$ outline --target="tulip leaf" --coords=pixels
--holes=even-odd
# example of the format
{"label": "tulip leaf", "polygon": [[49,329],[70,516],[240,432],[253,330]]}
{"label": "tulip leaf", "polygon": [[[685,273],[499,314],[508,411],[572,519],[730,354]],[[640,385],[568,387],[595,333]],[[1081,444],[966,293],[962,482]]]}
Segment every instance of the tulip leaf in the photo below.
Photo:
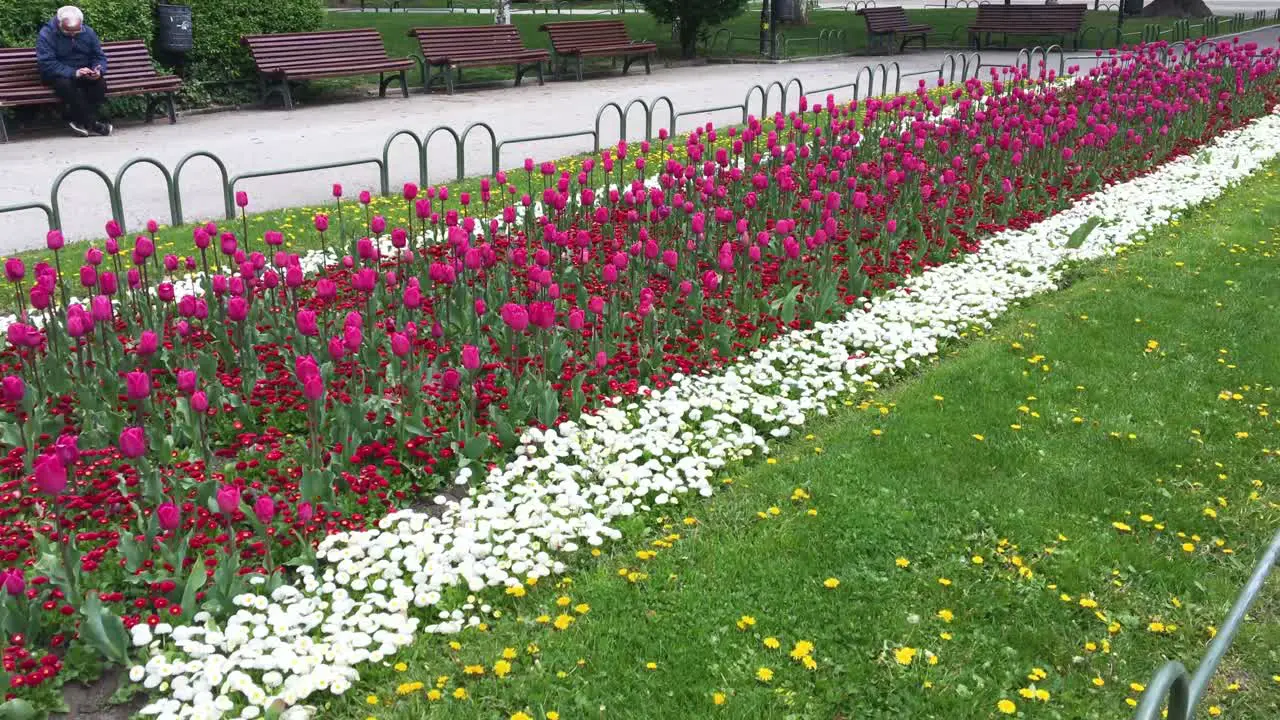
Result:
{"label": "tulip leaf", "polygon": [[481,434],[466,441],[462,448],[464,456],[473,460],[477,460],[489,449],[490,443],[488,435]]}
{"label": "tulip leaf", "polygon": [[87,596],[81,610],[84,620],[81,624],[81,629],[89,641],[107,659],[125,666],[129,661],[128,646],[128,634],[123,625],[121,619],[103,608],[97,592],[91,592]]}
{"label": "tulip leaf", "polygon": [[498,438],[504,449],[514,448],[518,441],[518,437],[509,419],[504,415],[495,409],[493,412],[493,419],[497,432]]}
{"label": "tulip leaf", "polygon": [[[0,720],[33,720],[39,716],[35,708],[26,700],[19,698],[14,698],[3,703],[0,707]],[[9,679],[7,674],[0,678],[4,683],[4,687],[9,687]]]}
{"label": "tulip leaf", "polygon": [[1082,246],[1094,229],[1101,224],[1102,220],[1099,216],[1093,216],[1071,234],[1065,246],[1068,249],[1077,249]]}
{"label": "tulip leaf", "polygon": [[7,422],[3,424],[3,430],[0,434],[0,442],[2,442],[7,446],[13,448],[25,448],[25,444],[22,439],[20,426],[16,423],[9,423]]}
{"label": "tulip leaf", "polygon": [[546,387],[543,392],[538,407],[538,417],[539,421],[546,425],[550,425],[554,423],[559,414],[559,407],[557,395],[552,388]]}
{"label": "tulip leaf", "polygon": [[194,615],[197,610],[196,599],[197,594],[204,585],[207,579],[205,568],[203,562],[195,562],[192,567],[187,579],[182,596],[181,605],[184,618],[189,618]]}
{"label": "tulip leaf", "polygon": [[143,549],[135,539],[131,532],[121,532],[119,538],[119,546],[125,556],[126,562],[126,570],[130,573],[135,572],[141,565],[143,561]]}

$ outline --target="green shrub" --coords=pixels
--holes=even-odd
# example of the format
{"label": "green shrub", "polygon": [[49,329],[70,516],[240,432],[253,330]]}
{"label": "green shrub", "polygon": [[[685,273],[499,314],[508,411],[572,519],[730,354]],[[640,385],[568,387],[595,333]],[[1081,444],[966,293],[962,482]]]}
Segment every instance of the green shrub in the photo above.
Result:
{"label": "green shrub", "polygon": [[187,0],[193,9],[194,37],[194,48],[188,59],[191,78],[205,81],[222,81],[253,78],[253,68],[248,51],[240,45],[240,37],[251,34],[310,31],[320,28],[326,14],[321,0]]}
{"label": "green shrub", "polygon": [[[87,23],[106,41],[124,40],[142,38],[150,42],[154,35],[154,14],[152,0],[79,0],[78,5],[84,12]],[[39,29],[53,17],[58,7],[68,4],[67,0],[0,0],[0,46],[10,47],[21,46],[33,46]]]}

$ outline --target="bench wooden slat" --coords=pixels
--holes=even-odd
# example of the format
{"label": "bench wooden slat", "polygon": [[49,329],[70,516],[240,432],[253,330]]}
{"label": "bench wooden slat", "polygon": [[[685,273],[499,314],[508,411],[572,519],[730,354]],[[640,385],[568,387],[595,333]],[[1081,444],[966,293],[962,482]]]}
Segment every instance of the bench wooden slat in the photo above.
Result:
{"label": "bench wooden slat", "polygon": [[1083,4],[1061,4],[1057,5],[980,5],[974,22],[967,28],[973,45],[981,47],[978,39],[982,33],[990,34],[1057,35],[1076,40],[1084,22],[1087,6]]}
{"label": "bench wooden slat", "polygon": [[650,58],[657,50],[656,44],[649,42],[639,42],[632,39],[624,23],[617,20],[590,20],[547,23],[538,28],[549,35],[555,55],[559,58],[563,67],[568,58],[577,58],[577,78],[583,79],[583,57],[607,57],[624,58],[623,73],[625,74],[633,62],[642,61],[645,65],[647,75],[650,71]]}
{"label": "bench wooden slat", "polygon": [[408,35],[416,39],[427,68],[423,80],[424,90],[430,90],[431,67],[438,68],[449,93],[453,93],[455,73],[460,75],[462,67],[488,67],[510,65],[515,66],[515,84],[519,85],[526,71],[533,70],[537,72],[540,85],[543,81],[542,64],[551,56],[547,50],[526,48],[515,25],[487,25],[483,26],[417,27],[409,30]]}
{"label": "bench wooden slat", "polygon": [[904,9],[899,6],[865,8],[857,12],[864,17],[869,37],[886,37],[891,40],[895,35],[902,35],[902,40],[899,46],[899,51],[903,50],[909,41],[917,38],[921,41],[922,49],[927,49],[927,35],[933,30],[931,26],[918,23],[911,23]]}
{"label": "bench wooden slat", "polygon": [[[380,85],[380,94],[385,95],[387,84],[398,75],[403,94],[408,96],[405,74],[413,64],[413,60],[392,58],[388,55],[380,33],[375,28],[354,28],[356,29],[250,35],[241,37],[241,44],[248,49],[263,81],[263,101],[273,92],[279,92],[283,97],[287,109],[293,109],[289,81],[391,73],[393,78],[384,77]],[[268,77],[274,85],[269,89],[266,84]]]}

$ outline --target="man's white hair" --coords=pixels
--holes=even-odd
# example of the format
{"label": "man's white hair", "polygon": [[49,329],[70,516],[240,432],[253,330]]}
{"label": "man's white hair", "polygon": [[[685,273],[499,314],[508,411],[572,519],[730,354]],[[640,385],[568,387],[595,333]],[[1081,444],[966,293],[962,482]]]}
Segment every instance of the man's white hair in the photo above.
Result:
{"label": "man's white hair", "polygon": [[83,25],[84,19],[83,11],[75,6],[63,6],[56,11],[56,18],[60,26],[64,26],[77,27]]}

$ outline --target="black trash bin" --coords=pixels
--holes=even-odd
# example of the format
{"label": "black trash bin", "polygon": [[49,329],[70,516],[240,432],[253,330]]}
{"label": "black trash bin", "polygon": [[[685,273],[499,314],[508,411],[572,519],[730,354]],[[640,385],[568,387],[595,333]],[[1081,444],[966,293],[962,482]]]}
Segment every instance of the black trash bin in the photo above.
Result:
{"label": "black trash bin", "polygon": [[157,31],[156,48],[166,54],[185,54],[193,49],[193,14],[191,6],[160,4],[156,6],[156,25]]}
{"label": "black trash bin", "polygon": [[775,20],[779,22],[793,22],[799,19],[800,15],[798,5],[805,0],[773,0],[774,14]]}
{"label": "black trash bin", "polygon": [[1137,16],[1141,14],[1144,4],[1143,0],[1122,0],[1123,4],[1123,13],[1127,16]]}

